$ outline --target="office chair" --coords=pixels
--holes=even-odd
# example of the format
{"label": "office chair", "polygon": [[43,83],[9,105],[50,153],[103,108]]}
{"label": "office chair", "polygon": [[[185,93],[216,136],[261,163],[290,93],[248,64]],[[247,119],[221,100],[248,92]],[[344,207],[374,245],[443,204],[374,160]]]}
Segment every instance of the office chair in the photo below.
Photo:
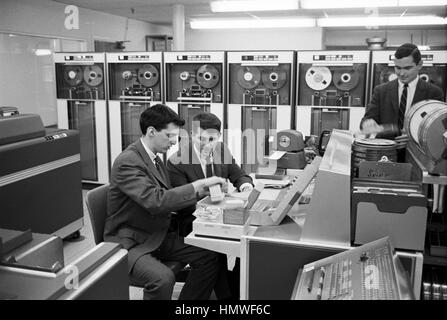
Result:
{"label": "office chair", "polygon": [[[95,242],[96,245],[104,241],[103,236],[105,224],[107,213],[107,197],[109,185],[107,184],[91,190],[87,192],[86,199],[86,203],[90,218]],[[176,282],[184,282],[185,275],[180,271],[184,271],[185,265],[184,263],[176,261],[162,261],[167,266],[173,271],[176,276]],[[134,283],[130,278],[130,286],[142,287],[141,284]]]}

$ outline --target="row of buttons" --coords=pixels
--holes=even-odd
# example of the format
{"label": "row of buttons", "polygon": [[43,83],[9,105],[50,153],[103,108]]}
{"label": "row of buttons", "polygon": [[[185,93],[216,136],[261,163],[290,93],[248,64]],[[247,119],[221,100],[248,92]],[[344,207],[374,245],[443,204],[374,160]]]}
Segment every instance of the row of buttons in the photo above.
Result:
{"label": "row of buttons", "polygon": [[208,55],[187,55],[189,56],[183,55],[179,55],[178,57],[177,55],[177,60],[182,61],[209,61],[211,57]]}
{"label": "row of buttons", "polygon": [[118,56],[118,60],[133,61],[140,61],[147,60],[151,57],[148,55],[144,55],[140,56]]}
{"label": "row of buttons", "polygon": [[353,59],[353,55],[314,55],[313,58],[314,61],[352,61]]}
{"label": "row of buttons", "polygon": [[242,61],[277,61],[278,59],[278,55],[258,55],[254,56],[242,56]]}
{"label": "row of buttons", "polygon": [[64,56],[65,61],[93,61],[93,56],[89,55],[90,56]]}
{"label": "row of buttons", "polygon": [[61,133],[59,134],[58,134],[50,136],[46,136],[45,138],[47,141],[56,140],[54,139],[64,138],[68,136],[66,133]]}

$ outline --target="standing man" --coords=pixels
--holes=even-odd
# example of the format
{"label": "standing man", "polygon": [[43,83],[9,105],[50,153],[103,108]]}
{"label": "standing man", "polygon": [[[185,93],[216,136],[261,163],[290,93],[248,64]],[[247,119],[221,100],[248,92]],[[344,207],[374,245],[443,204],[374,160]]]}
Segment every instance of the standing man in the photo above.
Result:
{"label": "standing man", "polygon": [[360,127],[364,133],[375,133],[380,132],[381,128],[379,125],[388,124],[393,124],[397,126],[399,133],[397,134],[381,136],[387,138],[393,138],[401,147],[405,147],[408,140],[407,133],[402,132],[405,115],[408,113],[412,105],[426,99],[431,99],[443,101],[443,93],[440,88],[419,78],[419,72],[423,64],[420,51],[415,44],[406,43],[400,46],[396,51],[394,55],[395,71],[397,79],[375,87],[372,98],[366,109],[365,115],[361,122]]}
{"label": "standing man", "polygon": [[141,114],[140,121],[142,137],[132,144],[118,156],[112,167],[108,200],[108,211],[104,233],[105,241],[118,242],[129,251],[128,256],[129,273],[131,280],[144,286],[144,299],[171,299],[173,289],[175,282],[175,274],[161,261],[177,261],[189,264],[192,268],[180,294],[179,299],[208,299],[215,285],[221,269],[218,254],[207,250],[184,244],[183,240],[174,229],[170,232],[171,212],[195,205],[198,199],[209,193],[209,186],[226,183],[224,179],[217,177],[202,179],[175,188],[171,186],[165,166],[157,154],[166,152],[177,140],[180,126],[184,126],[184,120],[180,119],[177,114],[165,105],[158,104],[147,109]]}

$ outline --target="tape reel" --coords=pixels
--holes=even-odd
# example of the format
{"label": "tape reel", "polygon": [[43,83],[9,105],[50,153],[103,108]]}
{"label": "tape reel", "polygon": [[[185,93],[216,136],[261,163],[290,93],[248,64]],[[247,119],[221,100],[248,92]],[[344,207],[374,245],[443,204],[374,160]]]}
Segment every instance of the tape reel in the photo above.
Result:
{"label": "tape reel", "polygon": [[152,87],[158,83],[159,79],[159,73],[157,69],[151,64],[145,64],[140,68],[138,70],[138,79],[141,85],[148,87]]}
{"label": "tape reel", "polygon": [[441,103],[437,101],[431,100],[424,100],[412,106],[405,120],[406,121],[404,125],[408,133],[413,140],[419,145],[421,144],[419,133],[421,125],[425,118],[427,116],[437,110],[446,106]]}
{"label": "tape reel", "polygon": [[90,86],[96,86],[100,85],[103,81],[103,72],[101,68],[99,66],[95,65],[89,65],[84,68],[84,81]]}
{"label": "tape reel", "polygon": [[260,71],[257,67],[245,66],[239,69],[237,73],[237,81],[240,86],[245,89],[252,89],[258,86],[261,80],[261,73]]}
{"label": "tape reel", "polygon": [[332,80],[332,74],[329,68],[321,66],[311,66],[306,72],[305,76],[305,80],[307,84],[311,89],[319,91],[322,90],[326,89],[330,84]]}
{"label": "tape reel", "polygon": [[334,70],[333,80],[334,84],[337,88],[338,89],[342,91],[349,91],[353,89],[358,85],[360,77],[358,72],[354,69],[336,69],[338,70]]}
{"label": "tape reel", "polygon": [[196,79],[198,84],[205,88],[209,89],[214,87],[218,84],[220,77],[219,72],[214,66],[207,64],[201,66],[198,70],[196,74]]}
{"label": "tape reel", "polygon": [[63,77],[65,82],[70,86],[77,86],[82,83],[83,79],[83,72],[80,66],[69,66],[64,69]]}
{"label": "tape reel", "polygon": [[184,71],[180,73],[179,76],[180,80],[185,81],[189,80],[191,78],[191,74],[187,71]]}
{"label": "tape reel", "polygon": [[131,80],[134,76],[133,72],[129,70],[125,70],[127,71],[123,71],[122,74],[122,79],[127,80]]}
{"label": "tape reel", "polygon": [[287,81],[287,75],[285,71],[278,68],[273,68],[269,71],[265,72],[262,73],[262,79],[263,83],[267,88],[276,90],[282,88],[285,84]]}
{"label": "tape reel", "polygon": [[394,80],[397,79],[397,76],[394,71],[393,68],[389,68],[381,71],[379,77],[379,84],[386,83]]}

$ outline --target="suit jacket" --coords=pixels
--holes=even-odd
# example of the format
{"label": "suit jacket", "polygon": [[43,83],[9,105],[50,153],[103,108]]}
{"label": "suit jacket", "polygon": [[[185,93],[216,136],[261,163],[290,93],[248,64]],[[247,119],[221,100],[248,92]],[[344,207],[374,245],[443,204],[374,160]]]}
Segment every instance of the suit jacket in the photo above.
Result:
{"label": "suit jacket", "polygon": [[115,161],[111,170],[110,185],[108,196],[108,212],[105,225],[104,240],[121,243],[125,249],[129,250],[129,272],[138,258],[157,249],[164,239],[170,225],[171,212],[196,204],[197,198],[192,184],[186,184],[177,188],[172,188],[168,180],[168,175],[163,164],[161,173],[157,170],[139,139],[119,155]]}
{"label": "suit jacket", "polygon": [[[398,80],[396,79],[387,83],[375,86],[372,98],[366,109],[365,115],[361,121],[360,128],[362,128],[363,122],[367,119],[374,119],[379,124],[398,124],[399,108],[398,85]],[[443,91],[438,87],[419,78],[416,88],[412,103],[413,104],[426,99],[431,99],[443,101]]]}
{"label": "suit jacket", "polygon": [[[167,168],[172,186],[177,187],[205,178],[199,159],[192,146],[191,139],[185,143],[181,144],[178,152],[170,157],[167,163]],[[253,184],[251,177],[246,174],[236,163],[227,146],[219,141],[216,147],[213,156],[214,166],[214,173],[215,175],[229,180],[238,189],[242,184],[247,183]],[[178,211],[178,218],[181,224],[187,224],[192,221],[191,215],[195,210],[195,203],[194,205]],[[183,229],[182,235],[187,235],[189,229]]]}

